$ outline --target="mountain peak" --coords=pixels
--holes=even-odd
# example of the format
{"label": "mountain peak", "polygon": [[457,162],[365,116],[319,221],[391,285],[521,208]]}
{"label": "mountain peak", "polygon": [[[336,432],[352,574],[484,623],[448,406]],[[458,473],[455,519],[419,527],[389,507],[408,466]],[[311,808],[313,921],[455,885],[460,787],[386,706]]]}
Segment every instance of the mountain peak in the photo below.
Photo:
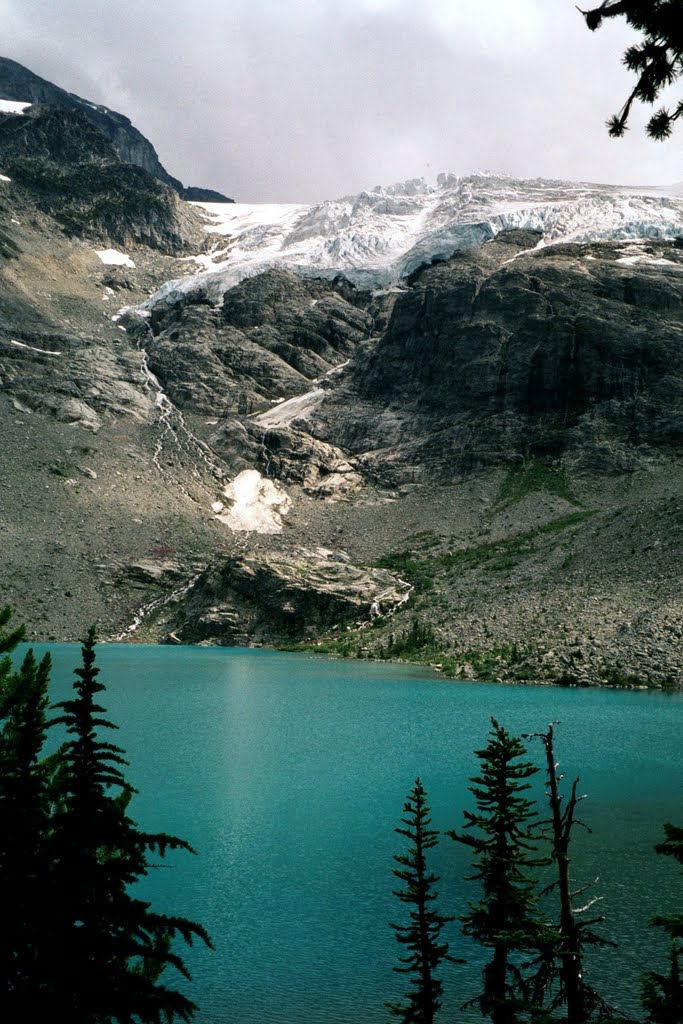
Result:
{"label": "mountain peak", "polygon": [[0,99],[77,110],[109,140],[120,160],[141,167],[172,188],[183,198],[190,199],[202,198],[217,202],[229,203],[233,201],[214,190],[185,188],[181,181],[169,174],[161,163],[154,147],[131,122],[129,118],[103,105],[93,103],[63,89],[44,79],[10,58],[0,57]]}

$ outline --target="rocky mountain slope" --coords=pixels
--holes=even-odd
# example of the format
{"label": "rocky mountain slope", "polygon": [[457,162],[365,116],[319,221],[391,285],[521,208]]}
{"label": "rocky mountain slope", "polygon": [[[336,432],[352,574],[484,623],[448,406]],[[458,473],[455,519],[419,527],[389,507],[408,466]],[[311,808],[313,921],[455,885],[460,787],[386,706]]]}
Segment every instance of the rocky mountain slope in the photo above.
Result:
{"label": "rocky mountain slope", "polygon": [[[679,581],[683,552],[683,203],[674,196],[554,183],[445,178],[436,186],[410,185],[310,209],[235,207],[177,207],[178,241],[167,226],[151,232],[149,178],[138,188],[98,141],[85,152],[40,114],[34,143],[11,142],[0,170],[0,369],[2,594],[41,638],[74,639],[93,619],[108,637],[228,644],[301,644],[350,656],[405,657],[437,663],[454,675],[586,683],[680,685],[683,675],[683,603]],[[111,218],[104,200],[119,168],[126,191]]]}
{"label": "rocky mountain slope", "polygon": [[140,167],[170,187],[183,198],[190,201],[229,202],[233,201],[214,190],[191,186],[187,188],[177,179],[170,175],[162,165],[152,144],[135,128],[127,117],[108,108],[83,99],[47,81],[11,59],[0,57],[0,99],[49,107],[54,110],[79,114],[109,141],[119,161]]}

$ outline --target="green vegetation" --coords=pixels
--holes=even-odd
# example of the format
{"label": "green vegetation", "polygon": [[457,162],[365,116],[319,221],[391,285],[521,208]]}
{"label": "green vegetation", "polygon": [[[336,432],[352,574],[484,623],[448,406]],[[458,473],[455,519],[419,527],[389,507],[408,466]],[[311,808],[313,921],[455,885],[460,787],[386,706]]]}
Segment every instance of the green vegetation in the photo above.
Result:
{"label": "green vegetation", "polygon": [[404,576],[420,591],[432,588],[434,575],[454,570],[465,571],[477,568],[498,571],[509,569],[540,550],[545,539],[586,521],[595,514],[595,510],[579,510],[528,531],[499,541],[492,541],[459,550],[445,552],[421,559],[412,549],[386,555],[374,563],[376,567],[385,568]]}
{"label": "green vegetation", "polygon": [[431,625],[421,623],[418,619],[414,618],[410,627],[397,635],[390,632],[386,645],[381,644],[377,655],[380,659],[391,658],[405,658],[409,660],[416,658],[422,660],[425,653],[434,653],[437,649],[437,637]]}
{"label": "green vegetation", "polygon": [[[427,663],[439,652],[438,639],[431,625],[422,623],[415,617],[410,626],[396,634],[391,632],[382,637],[374,647],[369,646],[373,633],[366,631],[347,631],[332,637],[327,637],[320,640],[279,644],[277,649],[288,652],[309,653],[384,660],[391,659],[403,659],[420,663]],[[377,618],[372,624],[372,631],[385,628],[386,623]]]}
{"label": "green vegetation", "polygon": [[501,674],[502,669],[505,669],[506,675],[518,680],[528,680],[531,673],[524,667],[528,657],[534,652],[529,648],[521,648],[515,643],[488,649],[467,649],[446,659],[442,669],[447,675],[486,680],[497,679]]}
{"label": "green vegetation", "polygon": [[548,466],[535,458],[511,469],[502,482],[494,504],[501,510],[517,503],[530,494],[544,491],[561,498],[577,508],[582,505],[572,492],[564,468],[560,466]]}
{"label": "green vegetation", "polygon": [[141,168],[129,164],[91,162],[64,165],[45,158],[21,156],[10,161],[8,168],[14,180],[34,192],[39,207],[57,219],[68,234],[78,236],[98,236],[103,232],[125,244],[128,237],[134,236],[155,245],[150,229],[163,226],[171,221],[174,196],[171,190]]}
{"label": "green vegetation", "polygon": [[537,811],[528,794],[531,787],[529,781],[539,770],[531,761],[524,760],[526,749],[520,738],[510,735],[493,717],[487,746],[477,752],[480,773],[472,778],[470,790],[476,800],[476,812],[464,811],[464,831],[449,831],[449,836],[472,851],[474,872],[471,877],[481,883],[482,899],[469,904],[468,911],[460,918],[464,934],[471,936],[491,952],[483,971],[483,989],[476,1001],[483,1016],[489,1017],[494,1024],[513,1024],[534,1010],[536,994],[515,960],[515,955],[543,951],[551,944],[551,933],[540,912],[538,888],[532,870],[548,862],[537,851],[538,836],[534,828]]}

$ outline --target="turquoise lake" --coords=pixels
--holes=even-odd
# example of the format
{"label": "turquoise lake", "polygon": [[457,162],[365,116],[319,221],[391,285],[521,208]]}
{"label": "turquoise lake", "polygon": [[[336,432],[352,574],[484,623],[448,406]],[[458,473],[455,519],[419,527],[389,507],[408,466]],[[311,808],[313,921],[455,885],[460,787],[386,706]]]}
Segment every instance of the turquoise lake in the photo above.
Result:
{"label": "turquoise lake", "polygon": [[[192,843],[199,856],[177,855],[141,884],[156,907],[201,921],[214,938],[216,952],[195,948],[186,957],[194,978],[187,991],[199,1005],[198,1024],[379,1024],[388,1018],[383,1002],[400,998],[407,980],[393,971],[399,948],[386,922],[404,919],[393,889],[392,856],[403,843],[395,833],[405,797],[419,773],[427,790],[436,829],[461,828],[463,808],[473,806],[466,784],[478,767],[473,751],[485,745],[492,714],[513,733],[542,731],[555,720],[557,754],[568,781],[580,775],[581,816],[593,833],[577,830],[572,873],[579,884],[594,880],[606,921],[601,932],[620,944],[589,963],[589,977],[621,1010],[638,1013],[639,972],[664,965],[665,942],[647,921],[681,903],[678,866],[652,852],[666,820],[683,824],[683,695],[450,682],[411,667],[250,650],[102,645],[97,649],[109,718],[121,727],[114,739],[127,751],[129,779],[139,790],[130,812],[144,830],[173,832]],[[446,1000],[440,1020],[477,1021],[477,1013],[457,1008],[477,991],[482,956],[452,925],[448,936],[452,953],[469,961],[445,970]],[[439,906],[443,913],[460,915],[476,889],[462,880],[469,867],[466,851],[444,836],[430,865],[441,877]],[[53,654],[53,699],[64,699],[80,657],[77,645],[37,645]],[[542,749],[537,740],[529,752],[542,768]]]}

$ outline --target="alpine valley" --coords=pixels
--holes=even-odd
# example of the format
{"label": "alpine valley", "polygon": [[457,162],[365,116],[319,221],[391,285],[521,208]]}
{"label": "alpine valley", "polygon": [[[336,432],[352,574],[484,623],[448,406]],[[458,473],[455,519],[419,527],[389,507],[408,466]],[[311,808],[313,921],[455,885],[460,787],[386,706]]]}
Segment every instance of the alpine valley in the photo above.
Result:
{"label": "alpine valley", "polygon": [[644,189],[477,174],[407,182],[312,206],[236,204],[211,190],[185,187],[163,169],[152,147],[123,116],[66,93],[11,61],[0,62],[0,518],[2,594],[38,640],[76,640],[93,621],[107,639],[308,648],[350,656],[403,658],[436,664],[452,676],[585,684],[683,686],[683,186]]}

